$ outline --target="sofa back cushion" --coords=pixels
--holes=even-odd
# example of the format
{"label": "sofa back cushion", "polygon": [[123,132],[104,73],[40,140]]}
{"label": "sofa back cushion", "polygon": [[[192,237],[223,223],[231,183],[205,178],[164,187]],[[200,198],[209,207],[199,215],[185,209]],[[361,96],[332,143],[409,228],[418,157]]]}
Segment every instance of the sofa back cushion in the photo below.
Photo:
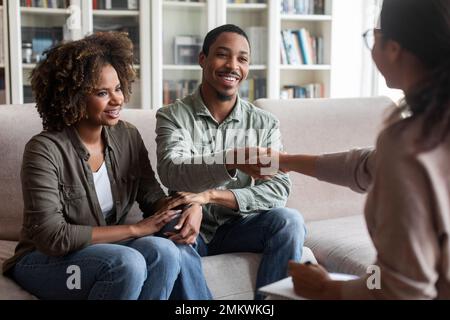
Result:
{"label": "sofa back cushion", "polygon": [[[346,150],[352,147],[373,145],[381,122],[381,115],[384,109],[393,103],[388,98],[369,98],[363,99],[316,100],[293,100],[289,101],[271,100],[258,100],[257,105],[273,113],[280,119],[285,149],[290,152],[307,153],[319,153]],[[20,171],[24,147],[30,138],[42,130],[41,120],[33,104],[0,106],[0,240],[18,240],[22,221],[23,206],[20,177]],[[300,210],[308,221],[356,214],[362,212],[363,197],[341,188],[325,184],[297,174],[292,174],[293,187],[288,205]],[[152,166],[156,171],[155,118],[156,111],[128,109],[122,111],[122,119],[134,124],[140,132],[148,149]],[[136,220],[138,212],[136,207],[130,220]]]}
{"label": "sofa back cushion", "polygon": [[[23,205],[20,176],[22,157],[25,145],[32,137],[42,131],[42,123],[38,113],[33,104],[28,104],[24,105],[1,105],[0,108],[0,240],[5,240],[18,241],[22,222],[23,209]],[[122,119],[130,122],[138,128],[142,136],[147,147],[153,168],[156,170],[156,164],[155,125],[156,121],[155,116],[156,111],[149,111],[128,109],[124,109],[122,113]],[[136,207],[130,220],[135,220],[137,212]]]}
{"label": "sofa back cushion", "polygon": [[[357,147],[366,147],[375,145],[377,135],[382,128],[383,120],[388,108],[393,107],[393,101],[385,97],[378,97],[374,98],[334,99],[322,99],[306,100],[302,99],[288,100],[276,100],[262,99],[255,102],[257,106],[275,115],[280,121],[284,150],[289,153],[316,154],[345,151]],[[292,191],[288,202],[288,206],[298,209],[308,221],[348,216],[362,213],[365,197],[348,189],[321,182],[315,179],[291,172]]]}

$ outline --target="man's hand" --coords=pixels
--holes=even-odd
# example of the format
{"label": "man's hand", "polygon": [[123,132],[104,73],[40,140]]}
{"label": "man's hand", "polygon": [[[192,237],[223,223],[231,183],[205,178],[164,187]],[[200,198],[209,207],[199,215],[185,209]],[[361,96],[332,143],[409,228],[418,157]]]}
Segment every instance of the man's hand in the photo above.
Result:
{"label": "man's hand", "polygon": [[175,229],[180,230],[178,233],[167,233],[166,235],[171,240],[179,244],[194,244],[199,234],[203,215],[202,214],[202,206],[198,204],[194,204],[183,212],[178,223],[175,227]]}

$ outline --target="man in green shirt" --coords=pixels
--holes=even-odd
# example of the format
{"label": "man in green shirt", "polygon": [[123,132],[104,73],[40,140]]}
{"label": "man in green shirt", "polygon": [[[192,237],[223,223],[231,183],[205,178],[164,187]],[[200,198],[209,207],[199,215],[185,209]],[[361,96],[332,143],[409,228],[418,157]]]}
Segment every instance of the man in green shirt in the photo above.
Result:
{"label": "man in green shirt", "polygon": [[[241,82],[245,80],[249,72],[250,48],[248,37],[242,29],[233,25],[225,25],[208,32],[198,61],[203,71],[202,83],[195,93],[159,110],[157,114],[157,143],[158,171],[161,181],[169,190],[178,192],[190,200],[203,206],[203,217],[200,213],[183,215],[178,224],[179,233],[171,235],[171,239],[179,243],[194,244],[202,256],[234,252],[257,252],[263,254],[256,282],[256,289],[287,276],[287,265],[289,260],[300,261],[305,233],[304,221],[296,210],[284,208],[290,191],[291,183],[287,174],[278,172],[267,177],[255,170],[255,165],[246,164],[249,154],[259,147],[280,149],[279,121],[272,115],[239,98],[238,92]],[[261,299],[262,295],[256,294],[255,299]]]}

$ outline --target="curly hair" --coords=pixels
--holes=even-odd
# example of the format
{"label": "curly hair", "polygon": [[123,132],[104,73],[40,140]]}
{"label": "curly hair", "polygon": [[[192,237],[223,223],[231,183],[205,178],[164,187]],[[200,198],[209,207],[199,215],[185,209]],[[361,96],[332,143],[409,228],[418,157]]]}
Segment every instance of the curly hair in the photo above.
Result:
{"label": "curly hair", "polygon": [[64,127],[71,126],[79,122],[86,115],[86,98],[93,93],[99,80],[102,68],[107,65],[111,65],[116,71],[121,84],[125,102],[129,101],[131,93],[131,87],[136,75],[133,65],[133,45],[127,34],[122,32],[99,32],[86,37],[80,40],[62,43],[46,51],[44,60],[31,72],[31,84],[36,102],[36,107],[43,121],[43,129],[49,131],[62,131]]}

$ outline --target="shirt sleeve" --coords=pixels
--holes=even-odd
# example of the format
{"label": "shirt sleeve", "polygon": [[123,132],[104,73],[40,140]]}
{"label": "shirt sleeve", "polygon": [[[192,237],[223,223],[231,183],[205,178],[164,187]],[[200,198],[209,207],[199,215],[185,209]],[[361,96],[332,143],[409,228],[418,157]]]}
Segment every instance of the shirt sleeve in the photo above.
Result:
{"label": "shirt sleeve", "polygon": [[49,147],[43,142],[33,138],[26,146],[24,153],[21,175],[24,204],[24,215],[23,230],[32,241],[38,250],[49,256],[63,256],[74,251],[79,250],[91,244],[92,238],[92,226],[78,225],[68,224],[63,215],[63,208],[61,202],[58,175],[58,170]]}
{"label": "shirt sleeve", "polygon": [[140,173],[139,186],[136,201],[138,202],[140,209],[143,213],[144,217],[147,217],[154,213],[154,204],[160,199],[166,196],[159,183],[156,178],[149,159],[148,152],[143,141],[141,136],[139,132],[137,132],[139,159]]}
{"label": "shirt sleeve", "polygon": [[342,295],[346,299],[432,299],[438,297],[435,285],[438,279],[438,267],[440,247],[438,232],[435,228],[435,213],[431,183],[425,168],[415,156],[402,154],[397,150],[401,149],[389,143],[386,138],[383,144],[379,142],[376,169],[376,174],[373,186],[369,193],[366,208],[366,218],[371,220],[370,233],[377,252],[377,259],[375,264],[379,269],[380,288],[370,290],[367,284],[375,281],[374,274],[368,274],[365,278],[347,283],[343,283]]}
{"label": "shirt sleeve", "polygon": [[367,192],[373,180],[373,174],[376,156],[376,150],[368,149],[357,149],[346,152],[329,154],[319,156],[316,168],[316,175],[317,179],[323,181],[347,187],[356,192],[363,193]]}
{"label": "shirt sleeve", "polygon": [[225,150],[207,155],[202,155],[196,156],[191,153],[194,148],[192,139],[189,133],[180,126],[176,124],[176,120],[167,112],[160,110],[157,114],[157,123],[156,127],[157,155],[158,160],[157,169],[161,181],[169,190],[180,191],[200,192],[214,188],[236,178],[229,173],[225,165],[225,157],[228,150]]}

